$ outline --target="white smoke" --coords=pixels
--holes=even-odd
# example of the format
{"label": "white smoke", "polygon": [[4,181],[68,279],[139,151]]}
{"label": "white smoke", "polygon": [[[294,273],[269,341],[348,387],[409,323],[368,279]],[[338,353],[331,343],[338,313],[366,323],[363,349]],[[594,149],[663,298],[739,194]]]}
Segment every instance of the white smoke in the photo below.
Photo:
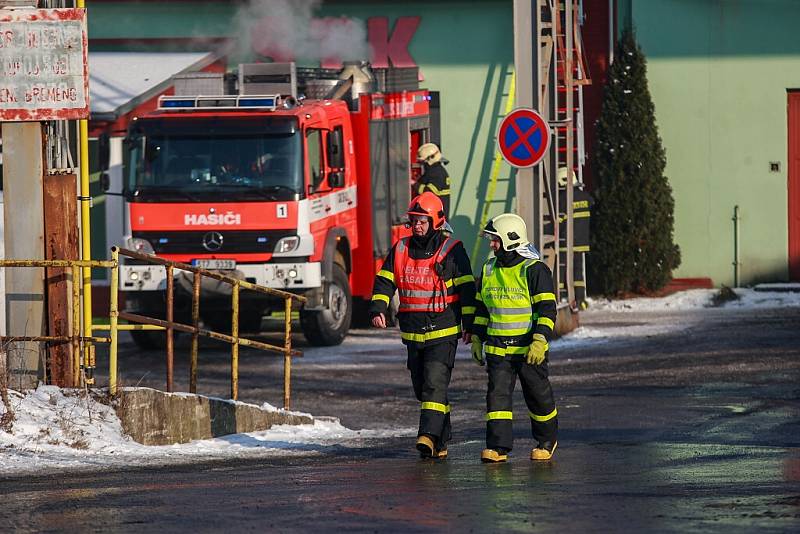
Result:
{"label": "white smoke", "polygon": [[233,15],[232,34],[234,42],[231,52],[241,58],[251,56],[267,57],[277,61],[300,60],[312,61],[369,60],[371,55],[367,39],[366,23],[357,19],[342,17],[314,17],[314,13],[321,7],[322,0],[250,0]]}

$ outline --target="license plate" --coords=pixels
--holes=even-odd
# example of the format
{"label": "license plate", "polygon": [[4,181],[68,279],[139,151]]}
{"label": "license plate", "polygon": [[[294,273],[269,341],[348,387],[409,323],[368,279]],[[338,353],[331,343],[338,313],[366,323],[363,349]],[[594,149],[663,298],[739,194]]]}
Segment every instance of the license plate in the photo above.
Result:
{"label": "license plate", "polygon": [[192,265],[199,268],[217,270],[232,270],[236,268],[236,261],[232,259],[196,259],[192,261]]}

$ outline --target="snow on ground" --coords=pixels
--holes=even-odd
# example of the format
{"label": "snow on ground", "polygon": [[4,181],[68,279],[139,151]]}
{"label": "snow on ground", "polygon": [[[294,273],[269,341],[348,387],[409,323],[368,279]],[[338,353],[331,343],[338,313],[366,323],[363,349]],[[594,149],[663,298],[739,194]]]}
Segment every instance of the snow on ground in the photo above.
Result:
{"label": "snow on ground", "polygon": [[617,341],[630,341],[636,338],[667,334],[686,327],[688,322],[699,320],[699,316],[686,316],[680,324],[673,321],[649,321],[641,315],[651,313],[680,312],[690,310],[701,310],[711,308],[725,310],[739,310],[793,307],[800,307],[800,292],[793,289],[787,284],[763,285],[756,289],[738,288],[733,291],[740,298],[726,301],[714,307],[714,298],[720,290],[704,289],[690,290],[677,293],[660,298],[636,298],[612,301],[595,299],[589,301],[589,310],[583,314],[588,317],[594,314],[617,313],[622,320],[605,325],[591,326],[582,326],[552,343],[554,349],[565,348],[574,348]]}
{"label": "snow on ground", "polygon": [[[53,386],[42,386],[25,395],[9,390],[10,402],[16,418],[10,432],[0,430],[0,477],[74,468],[78,469],[177,463],[197,459],[202,460],[320,454],[333,447],[361,448],[365,440],[398,436],[414,436],[417,429],[397,428],[381,430],[351,430],[343,426],[334,418],[316,418],[313,425],[277,425],[266,431],[238,434],[168,446],[143,446],[123,434],[120,422],[113,409],[76,390],[63,391]],[[0,415],[6,412],[0,402]],[[276,409],[267,405],[262,408]]]}
{"label": "snow on ground", "polygon": [[[350,430],[333,418],[316,418],[314,424],[293,426],[287,425],[276,426],[266,431],[240,434],[170,446],[146,446],[136,443],[123,434],[120,422],[110,407],[75,391],[64,392],[53,386],[41,386],[25,395],[10,390],[10,403],[16,415],[11,431],[0,429],[0,477],[65,469],[103,468],[136,465],[157,465],[197,460],[320,454],[335,447],[361,448],[371,439],[416,435],[415,428],[392,428],[380,430]],[[610,324],[579,328],[553,343],[553,349],[590,344],[597,344],[667,333],[676,328],[673,321],[650,321],[642,315],[702,309],[711,307],[716,290],[691,290],[660,298],[640,298],[612,301],[592,300],[587,314],[614,312],[623,319]],[[320,361],[324,355],[327,365],[363,365],[357,358],[365,355],[394,358],[400,348],[396,331],[355,330],[339,348],[309,348],[305,352],[309,365],[323,365]],[[747,289],[736,289],[739,300],[728,301],[715,310],[795,307],[800,306],[800,292],[792,290],[770,291],[771,287],[760,287],[758,291]],[[460,345],[459,357],[469,358],[469,351]],[[0,417],[6,409],[0,402]]]}
{"label": "snow on ground", "polygon": [[[708,289],[698,289],[680,292],[660,298],[636,298],[620,300],[589,300],[591,310],[649,312],[678,311],[684,311],[688,309],[698,309],[712,306],[712,299],[720,290]],[[739,299],[725,302],[722,307],[727,308],[765,308],[796,307],[800,306],[800,291],[787,290],[783,291],[756,290],[747,288],[737,288],[734,290]],[[785,288],[788,284],[772,285],[763,284],[763,288]]]}

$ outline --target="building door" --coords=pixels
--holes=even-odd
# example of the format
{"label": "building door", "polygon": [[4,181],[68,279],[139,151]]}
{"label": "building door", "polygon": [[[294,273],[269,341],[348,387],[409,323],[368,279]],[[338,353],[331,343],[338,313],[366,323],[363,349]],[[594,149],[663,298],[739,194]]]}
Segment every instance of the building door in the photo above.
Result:
{"label": "building door", "polygon": [[788,96],[788,226],[789,278],[794,281],[800,281],[800,91],[789,91]]}

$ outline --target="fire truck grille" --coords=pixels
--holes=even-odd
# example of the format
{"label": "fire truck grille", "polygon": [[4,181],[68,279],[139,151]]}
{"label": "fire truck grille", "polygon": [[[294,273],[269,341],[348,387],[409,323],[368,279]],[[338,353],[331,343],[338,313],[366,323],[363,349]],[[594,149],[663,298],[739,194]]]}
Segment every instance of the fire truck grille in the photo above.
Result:
{"label": "fire truck grille", "polygon": [[143,238],[150,242],[156,254],[203,254],[258,253],[273,252],[276,244],[282,237],[297,235],[293,230],[234,231],[213,229],[215,230],[176,232],[135,232],[133,237]]}

